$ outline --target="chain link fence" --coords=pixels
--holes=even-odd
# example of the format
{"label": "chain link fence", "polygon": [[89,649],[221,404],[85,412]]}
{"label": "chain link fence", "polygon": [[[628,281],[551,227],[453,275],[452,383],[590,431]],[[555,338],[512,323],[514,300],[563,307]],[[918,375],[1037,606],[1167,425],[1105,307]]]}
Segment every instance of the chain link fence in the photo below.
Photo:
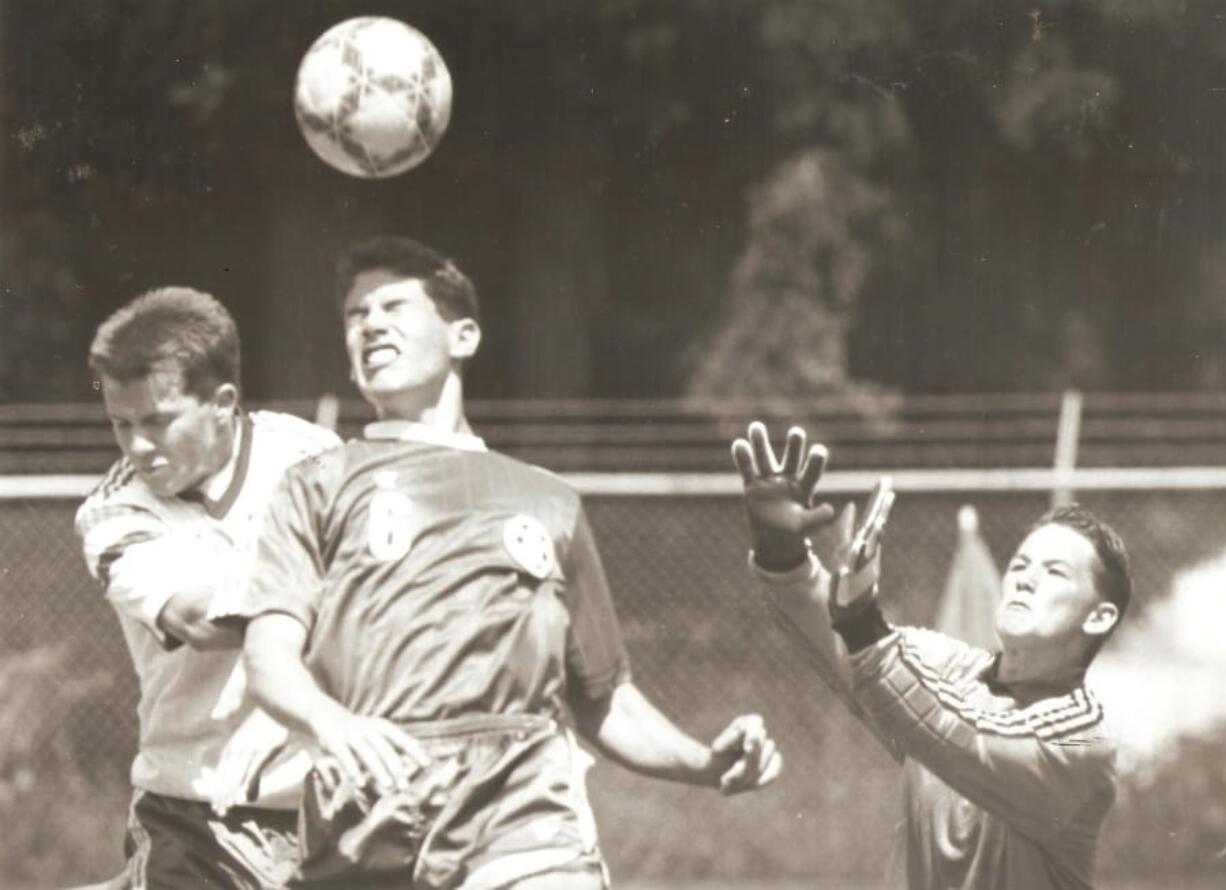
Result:
{"label": "chain link fence", "polygon": [[[606,762],[593,769],[591,785],[604,845],[615,879],[673,881],[715,878],[731,881],[809,880],[812,886],[874,885],[891,850],[901,810],[897,768],[824,687],[755,593],[746,568],[746,536],[739,501],[732,496],[625,496],[589,496],[589,510],[615,594],[638,684],[665,712],[697,737],[712,737],[735,713],[762,712],[786,755],[786,778],[763,794],[724,800],[704,791],[642,780]],[[116,619],[84,570],[72,528],[75,500],[31,498],[0,500],[0,819],[0,886],[46,887],[101,877],[118,866],[127,794],[126,772],[136,745],[136,684]],[[1182,879],[1200,869],[1220,874],[1226,838],[1226,790],[1218,766],[1223,737],[1188,740],[1175,761],[1179,768],[1125,788],[1102,848],[1104,875],[1154,872]],[[887,610],[899,622],[925,624],[934,616],[957,539],[955,516],[961,503],[978,507],[982,534],[1000,562],[1049,503],[1045,492],[903,493],[892,517],[883,580]],[[1226,550],[1226,491],[1093,492],[1080,499],[1116,525],[1132,548],[1140,598],[1132,622],[1165,597],[1176,574]]]}

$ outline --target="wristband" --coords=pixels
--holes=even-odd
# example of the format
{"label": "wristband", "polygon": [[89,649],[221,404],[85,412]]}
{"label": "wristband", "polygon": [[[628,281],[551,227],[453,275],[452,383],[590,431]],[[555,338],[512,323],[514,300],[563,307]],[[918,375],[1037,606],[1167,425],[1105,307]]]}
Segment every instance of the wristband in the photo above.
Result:
{"label": "wristband", "polygon": [[756,551],[750,550],[748,556],[749,567],[753,573],[766,582],[778,585],[787,585],[809,580],[817,577],[823,570],[821,563],[806,538],[805,544],[804,559],[793,568],[782,571],[776,571],[764,568],[756,561]]}
{"label": "wristband", "polygon": [[852,613],[845,615],[833,623],[833,628],[843,640],[849,652],[853,654],[867,648],[890,634],[893,628],[886,621],[874,597],[865,597],[865,604]]}

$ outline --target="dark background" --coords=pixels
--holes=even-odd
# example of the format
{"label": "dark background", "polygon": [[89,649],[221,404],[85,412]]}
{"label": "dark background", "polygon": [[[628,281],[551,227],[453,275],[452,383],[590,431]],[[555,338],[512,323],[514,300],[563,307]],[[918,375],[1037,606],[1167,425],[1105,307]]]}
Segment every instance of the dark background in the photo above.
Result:
{"label": "dark background", "polygon": [[[3,0],[0,7],[0,401],[92,400],[83,355],[95,323],[118,305],[148,287],[177,282],[211,290],[234,310],[245,336],[247,392],[257,400],[348,391],[330,287],[332,256],[352,238],[386,230],[415,235],[458,257],[484,293],[487,340],[468,387],[476,397],[661,396],[865,391],[866,382],[907,392],[1207,389],[1226,378],[1223,130],[1226,119],[1226,18],[1217,3],[1191,0],[1093,0],[1029,3],[885,0],[669,0],[380,2],[208,0]],[[300,56],[326,27],[357,14],[388,14],[416,25],[434,41],[451,68],[456,98],[450,131],[425,165],[391,180],[357,180],[331,170],[306,149],[291,114],[292,83]]]}

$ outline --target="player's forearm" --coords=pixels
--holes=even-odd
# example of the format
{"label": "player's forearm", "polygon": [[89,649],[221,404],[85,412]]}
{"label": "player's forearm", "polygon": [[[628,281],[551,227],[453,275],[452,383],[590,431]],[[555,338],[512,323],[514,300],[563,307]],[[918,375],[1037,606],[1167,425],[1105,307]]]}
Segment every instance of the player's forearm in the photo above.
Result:
{"label": "player's forearm", "polygon": [[577,704],[574,708],[579,732],[604,755],[630,770],[645,776],[710,787],[717,787],[721,770],[709,747],[688,736],[652,705],[632,683],[623,683],[602,703]]}
{"label": "player's forearm", "polygon": [[244,644],[244,659],[250,691],[257,704],[278,721],[289,728],[312,738],[317,738],[319,728],[349,713],[321,689],[301,659],[307,631],[292,617],[279,613],[259,616],[249,623]]}
{"label": "player's forearm", "polygon": [[235,585],[236,562],[230,548],[210,539],[202,540],[194,533],[170,530],[161,525],[150,525],[150,518],[138,511],[120,515],[89,530],[85,545],[86,557],[95,576],[102,581],[108,600],[123,614],[145,625],[168,650],[184,643],[194,649],[235,648],[241,644],[241,633],[232,627],[217,625],[209,620],[209,609],[214,597]]}
{"label": "player's forearm", "polygon": [[246,663],[252,692],[256,702],[280,723],[311,738],[317,738],[321,727],[349,714],[341,705],[322,691],[306,669],[291,665],[272,666],[269,662],[274,659],[257,657],[247,659]]}
{"label": "player's forearm", "polygon": [[772,574],[756,568],[759,583],[783,628],[801,646],[819,677],[838,698],[852,715],[864,725],[894,760],[901,762],[903,755],[897,744],[882,731],[866,713],[853,694],[852,669],[848,649],[832,624],[828,604],[831,576],[815,560],[806,577],[800,570],[782,575]]}
{"label": "player's forearm", "polygon": [[851,688],[851,673],[846,651],[832,626],[828,606],[830,576],[814,556],[804,567],[785,573],[771,573],[755,565],[754,572],[761,590],[785,629],[805,648],[825,682],[835,688],[849,693]]}

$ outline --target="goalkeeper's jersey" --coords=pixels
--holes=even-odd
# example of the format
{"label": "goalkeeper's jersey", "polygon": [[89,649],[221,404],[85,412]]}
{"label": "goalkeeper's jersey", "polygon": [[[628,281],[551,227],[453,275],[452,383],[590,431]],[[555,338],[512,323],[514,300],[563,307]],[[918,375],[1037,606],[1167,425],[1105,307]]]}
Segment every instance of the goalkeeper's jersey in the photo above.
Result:
{"label": "goalkeeper's jersey", "polygon": [[995,680],[996,656],[931,631],[904,627],[852,656],[855,696],[876,725],[905,755],[906,859],[907,885],[914,890],[1065,890],[1090,887],[1096,839],[1115,797],[1115,747],[1104,729],[1102,708],[1079,680],[1063,687],[1006,687]]}
{"label": "goalkeeper's jersey", "polygon": [[406,723],[443,720],[475,714],[533,714],[558,718],[567,697],[601,698],[629,677],[629,666],[605,576],[578,494],[558,477],[485,448],[478,437],[440,432],[417,423],[385,422],[369,426],[364,437],[289,471],[271,505],[243,615],[291,614],[310,630],[305,661],[324,690],[352,711]]}
{"label": "goalkeeper's jersey", "polygon": [[[88,568],[117,612],[140,684],[140,745],[131,772],[134,787],[178,798],[207,800],[210,774],[229,735],[246,715],[244,710],[224,712],[223,691],[235,692],[233,678],[239,651],[195,651],[165,633],[157,621],[161,610],[184,583],[212,586],[217,602],[235,597],[247,583],[268,495],[289,465],[341,443],[333,433],[293,416],[272,412],[255,412],[244,416],[230,484],[218,501],[176,496],[161,497],[148,488],[125,458],[116,463],[79,508],[75,522]],[[262,800],[261,804],[297,805],[292,786],[280,801]]]}

